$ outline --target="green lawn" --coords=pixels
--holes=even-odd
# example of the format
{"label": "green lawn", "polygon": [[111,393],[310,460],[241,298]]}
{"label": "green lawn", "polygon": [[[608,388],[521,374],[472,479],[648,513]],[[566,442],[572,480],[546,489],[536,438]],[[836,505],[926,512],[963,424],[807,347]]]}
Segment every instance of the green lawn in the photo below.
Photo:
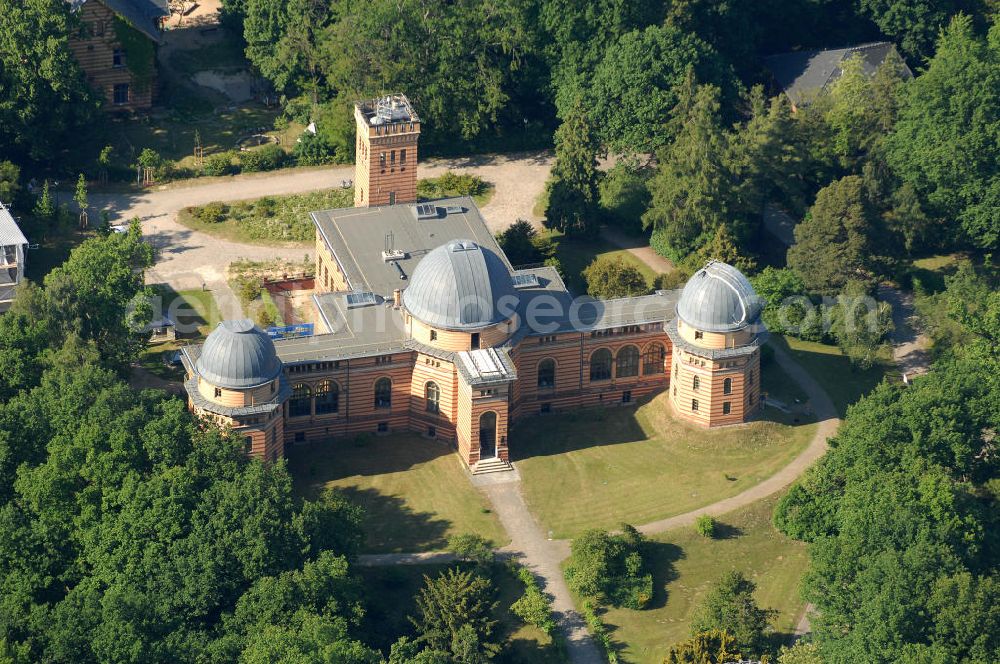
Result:
{"label": "green lawn", "polygon": [[770,343],[787,351],[823,388],[831,398],[841,417],[846,413],[847,407],[869,392],[883,380],[888,370],[888,357],[884,362],[864,371],[853,368],[849,360],[838,347],[830,345],[773,335]]}
{"label": "green lawn", "polygon": [[558,538],[573,537],[588,527],[613,528],[623,522],[641,524],[679,514],[736,494],[762,481],[787,464],[805,448],[815,431],[815,424],[787,424],[793,417],[768,408],[764,419],[745,425],[708,430],[673,419],[665,392],[636,408],[591,409],[525,420],[516,425],[509,438],[527,501],[545,529],[549,530]]}
{"label": "green lawn", "polygon": [[939,292],[945,289],[944,277],[953,274],[961,260],[970,258],[969,254],[959,253],[930,256],[913,261],[911,273],[914,278],[918,280],[925,292]]}
{"label": "green lawn", "polygon": [[497,518],[488,508],[487,500],[472,485],[459,459],[447,445],[411,434],[397,434],[383,437],[366,437],[361,445],[353,439],[342,439],[291,448],[289,465],[298,491],[307,496],[314,495],[324,487],[337,487],[365,508],[366,550],[372,552],[400,552],[444,549],[450,535],[467,532],[477,533],[492,540],[498,546],[505,545],[508,540]]}
{"label": "green lawn", "polygon": [[300,244],[314,240],[315,229],[309,213],[318,210],[352,207],[353,203],[353,190],[338,188],[307,193],[281,196],[269,196],[258,199],[222,204],[223,216],[221,222],[203,221],[200,217],[200,211],[205,206],[185,208],[178,213],[178,221],[189,228],[225,239],[240,242],[273,245],[275,241]]}
{"label": "green lawn", "polygon": [[562,264],[566,285],[575,294],[586,294],[588,285],[582,275],[583,270],[598,257],[602,257],[614,260],[620,258],[640,271],[651,288],[653,280],[657,275],[646,264],[626,250],[598,238],[588,240],[569,238],[557,232],[550,232],[550,236],[556,244],[556,256]]}
{"label": "green lawn", "polygon": [[725,572],[732,569],[743,571],[757,586],[756,599],[761,606],[778,609],[780,613],[774,625],[777,639],[791,633],[804,608],[799,592],[799,584],[808,562],[806,546],[786,537],[774,529],[770,519],[778,497],[774,496],[719,518],[722,534],[719,539],[707,539],[696,533],[693,527],[679,529],[655,536],[651,547],[655,585],[652,606],[647,610],[609,609],[602,617],[626,661],[632,664],[652,664],[662,662],[668,646],[689,636],[689,620],[711,586]]}
{"label": "green lawn", "polygon": [[[424,585],[424,575],[434,578],[448,567],[443,565],[421,565],[368,568],[362,567],[356,568],[363,579],[367,594],[366,633],[375,634],[377,641],[372,644],[387,654],[392,643],[400,636],[413,634],[413,628],[407,617],[416,612],[414,597]],[[503,564],[495,564],[492,569],[492,578],[497,589],[496,598],[498,605],[495,617],[498,621],[496,636],[504,645],[504,651],[492,661],[502,664],[557,664],[565,661],[551,639],[540,630],[523,624],[520,619],[509,611],[509,606],[523,594],[523,585]]]}
{"label": "green lawn", "polygon": [[174,318],[178,331],[178,337],[186,339],[205,337],[216,328],[221,320],[221,313],[212,292],[199,289],[184,290],[177,292],[167,284],[158,284],[152,287],[159,299],[154,304],[155,316],[169,314]]}

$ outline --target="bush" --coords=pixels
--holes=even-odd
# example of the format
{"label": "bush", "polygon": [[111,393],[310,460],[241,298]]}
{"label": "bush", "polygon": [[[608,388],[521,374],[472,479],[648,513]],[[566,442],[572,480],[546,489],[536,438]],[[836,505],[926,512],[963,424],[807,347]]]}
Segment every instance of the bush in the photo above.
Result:
{"label": "bush", "polygon": [[455,554],[459,559],[474,563],[483,568],[493,563],[494,559],[493,542],[477,534],[463,533],[451,537],[448,541],[448,550]]}
{"label": "bush", "polygon": [[712,538],[715,536],[716,528],[716,521],[710,515],[703,515],[697,518],[695,525],[696,532],[706,538]]}
{"label": "bush", "polygon": [[293,153],[298,164],[308,166],[323,165],[333,162],[333,149],[321,136],[305,133],[300,138],[296,144]]}
{"label": "bush", "polygon": [[210,202],[200,207],[196,207],[192,209],[193,216],[203,223],[216,223],[220,222],[225,218],[228,208],[224,203],[218,202]]}
{"label": "bush", "polygon": [[281,167],[287,157],[286,153],[278,145],[270,144],[261,148],[253,150],[248,150],[240,153],[239,157],[240,167],[243,172],[257,172],[274,170]]}
{"label": "bush", "polygon": [[211,155],[206,160],[203,169],[204,174],[210,176],[222,176],[234,173],[235,169],[233,165],[234,155],[232,152],[224,152]]}
{"label": "bush", "polygon": [[546,262],[554,257],[556,250],[555,245],[548,235],[539,235],[531,223],[523,219],[518,219],[515,223],[496,235],[498,243],[514,266]]}
{"label": "bush", "polygon": [[478,176],[471,174],[458,174],[449,170],[439,177],[419,180],[417,184],[417,192],[418,198],[429,199],[462,196],[480,196],[486,194],[490,189],[491,185]]}
{"label": "bush", "polygon": [[645,541],[642,535],[632,526],[623,523],[621,534],[613,534],[598,530],[589,530],[572,542],[571,556],[566,568],[565,575],[570,588],[582,596],[615,606],[636,609],[643,609],[652,598],[653,590],[652,574],[646,572],[643,556]]}
{"label": "bush", "polygon": [[525,587],[525,594],[511,605],[511,611],[527,624],[537,627],[547,634],[552,635],[556,625],[552,616],[551,603],[542,591],[538,582],[529,570],[522,566],[512,562],[511,569],[516,575]]}

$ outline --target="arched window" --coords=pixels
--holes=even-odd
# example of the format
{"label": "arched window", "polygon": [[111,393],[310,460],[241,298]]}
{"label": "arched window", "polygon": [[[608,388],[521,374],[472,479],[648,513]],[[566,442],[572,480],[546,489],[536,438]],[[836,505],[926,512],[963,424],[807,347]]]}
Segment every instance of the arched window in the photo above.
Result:
{"label": "arched window", "polygon": [[390,378],[384,377],[379,379],[375,382],[374,393],[374,402],[375,408],[386,409],[391,408],[391,402],[392,384]]}
{"label": "arched window", "polygon": [[728,395],[732,393],[732,378],[725,378],[723,384],[723,394]]}
{"label": "arched window", "polygon": [[700,380],[699,376],[694,376],[692,379],[692,389],[696,391],[699,389],[700,385]]}
{"label": "arched window", "polygon": [[653,343],[646,348],[643,355],[643,374],[646,375],[664,373],[665,353],[665,349],[663,345],[658,343]]}
{"label": "arched window", "polygon": [[591,355],[590,362],[590,381],[609,380],[611,377],[611,373],[612,355],[609,349],[602,348],[597,350]]}
{"label": "arched window", "polygon": [[335,381],[326,380],[318,385],[315,395],[315,411],[317,415],[335,413],[339,411],[339,386]]}
{"label": "arched window", "polygon": [[292,395],[289,401],[289,416],[294,417],[303,416],[307,416],[311,414],[311,402],[312,392],[308,385],[302,384],[296,384],[293,389]]}
{"label": "arched window", "polygon": [[538,366],[538,373],[537,386],[540,388],[552,388],[555,384],[555,371],[556,367],[554,359],[543,359]]}
{"label": "arched window", "polygon": [[639,371],[639,352],[636,346],[629,345],[624,347],[618,351],[616,362],[616,375],[620,378],[637,376]]}
{"label": "arched window", "polygon": [[440,408],[439,404],[440,398],[440,390],[436,383],[432,381],[426,383],[425,389],[426,403],[426,410],[430,413],[440,413]]}

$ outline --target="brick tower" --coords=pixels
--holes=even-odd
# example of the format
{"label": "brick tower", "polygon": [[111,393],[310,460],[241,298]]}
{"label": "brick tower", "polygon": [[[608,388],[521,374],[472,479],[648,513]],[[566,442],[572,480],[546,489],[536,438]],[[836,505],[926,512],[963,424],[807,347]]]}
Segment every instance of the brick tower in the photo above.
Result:
{"label": "brick tower", "polygon": [[420,130],[420,120],[406,96],[402,94],[394,94],[375,99],[357,102],[355,106],[355,116],[357,127],[355,192],[355,207],[369,207],[416,202],[417,149]]}
{"label": "brick tower", "polygon": [[677,317],[668,323],[666,330],[673,344],[670,397],[675,413],[679,416],[702,425],[713,426],[742,423],[761,409],[760,390],[760,348],[767,338],[767,331],[759,317],[763,304],[744,275],[728,264],[712,261],[692,276],[683,290],[677,306]]}

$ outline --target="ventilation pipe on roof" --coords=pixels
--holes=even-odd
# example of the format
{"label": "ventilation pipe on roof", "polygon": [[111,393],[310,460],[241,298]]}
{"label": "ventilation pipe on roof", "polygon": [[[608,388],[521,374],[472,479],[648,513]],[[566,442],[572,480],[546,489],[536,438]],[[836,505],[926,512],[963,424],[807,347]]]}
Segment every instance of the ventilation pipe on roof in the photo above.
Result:
{"label": "ventilation pipe on roof", "polygon": [[396,310],[400,308],[402,304],[402,289],[394,289],[393,294],[393,306]]}

